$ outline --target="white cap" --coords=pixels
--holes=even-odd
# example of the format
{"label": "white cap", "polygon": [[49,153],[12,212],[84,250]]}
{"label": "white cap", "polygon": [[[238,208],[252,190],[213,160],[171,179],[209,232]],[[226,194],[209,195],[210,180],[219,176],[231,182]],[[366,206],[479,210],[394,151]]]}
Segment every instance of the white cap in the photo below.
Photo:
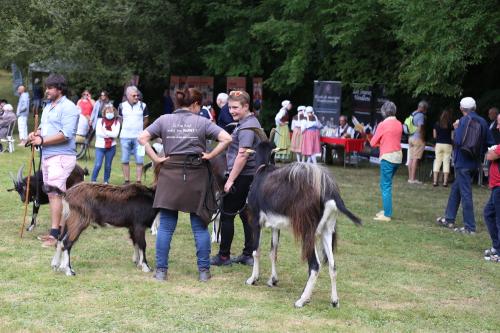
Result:
{"label": "white cap", "polygon": [[307,106],[305,110],[306,113],[313,113],[314,111],[313,107],[311,106]]}
{"label": "white cap", "polygon": [[290,101],[288,100],[283,100],[281,104],[283,108],[286,108],[290,103]]}
{"label": "white cap", "polygon": [[470,97],[464,97],[460,102],[460,107],[463,108],[467,109],[471,109],[476,107],[476,103],[474,99]]}
{"label": "white cap", "polygon": [[306,107],[302,105],[300,106],[296,109],[300,112],[305,110],[306,108]]}
{"label": "white cap", "polygon": [[12,112],[14,110],[12,105],[10,104],[5,104],[2,109],[4,111],[8,111]]}

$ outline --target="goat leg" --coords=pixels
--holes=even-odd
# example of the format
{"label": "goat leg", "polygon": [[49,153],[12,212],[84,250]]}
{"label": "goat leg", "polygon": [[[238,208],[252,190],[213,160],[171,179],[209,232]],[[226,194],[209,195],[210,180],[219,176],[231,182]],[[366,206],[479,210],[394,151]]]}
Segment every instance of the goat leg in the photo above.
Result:
{"label": "goat leg", "polygon": [[138,250],[138,258],[137,267],[144,272],[150,272],[151,270],[147,263],[146,256],[146,247],[145,232],[146,232],[145,228],[136,226],[132,232],[131,230],[131,235],[134,245],[136,245]]}
{"label": "goat leg", "polygon": [[296,301],[294,305],[299,308],[302,307],[309,302],[319,273],[320,265],[320,261],[318,260],[317,251],[316,251],[310,255],[308,259],[309,273],[309,277],[300,299]]}
{"label": "goat leg", "polygon": [[261,228],[259,224],[254,224],[255,228],[254,239],[254,244],[255,244],[253,253],[254,263],[252,270],[252,274],[250,278],[247,279],[246,284],[249,285],[254,285],[259,278],[260,268],[260,244],[261,232]]}
{"label": "goat leg", "polygon": [[63,246],[62,241],[58,241],[56,251],[53,257],[51,262],[51,266],[53,270],[57,270],[61,263],[62,248]]}
{"label": "goat leg", "polygon": [[277,257],[277,253],[279,242],[280,230],[276,228],[272,228],[271,250],[270,252],[271,268],[271,275],[267,283],[268,287],[273,287],[277,285],[278,279],[276,267]]}
{"label": "goat leg", "polygon": [[132,258],[133,263],[137,265],[138,264],[139,254],[139,248],[137,244],[134,244],[134,252]]}
{"label": "goat leg", "polygon": [[211,242],[212,243],[219,243],[219,245],[221,240],[220,231],[220,214],[217,214],[217,215],[212,225]]}
{"label": "goat leg", "polygon": [[339,307],[339,299],[337,294],[336,281],[336,275],[337,277],[335,262],[333,252],[333,234],[329,233],[324,233],[322,237],[323,247],[328,260],[329,273],[331,281],[331,303],[333,307]]}
{"label": "goat leg", "polygon": [[60,266],[59,267],[59,271],[62,271],[67,276],[74,276],[75,274],[76,273],[72,270],[70,260],[70,249],[64,249],[63,253],[62,254],[62,261]]}
{"label": "goat leg", "polygon": [[39,202],[35,199],[33,202],[32,216],[30,224],[27,228],[26,230],[29,231],[33,231],[36,226],[36,221],[38,213],[40,206]]}

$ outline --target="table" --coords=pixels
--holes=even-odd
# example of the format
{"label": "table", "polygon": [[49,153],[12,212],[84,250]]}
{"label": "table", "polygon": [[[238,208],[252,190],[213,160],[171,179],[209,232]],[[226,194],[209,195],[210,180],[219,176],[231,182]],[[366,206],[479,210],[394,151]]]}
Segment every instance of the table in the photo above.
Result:
{"label": "table", "polygon": [[[340,138],[324,137],[320,137],[320,142],[330,146],[339,145],[344,147],[344,168],[346,165],[346,155],[356,153],[362,152],[364,147],[365,139]],[[325,155],[325,162],[328,163],[327,159],[328,151]]]}
{"label": "table", "polygon": [[[418,168],[417,169],[417,173],[416,178],[424,183],[429,177],[432,178],[432,163],[434,159],[435,148],[432,146],[428,146],[426,145],[424,149],[424,153],[421,160]],[[409,160],[409,143],[401,143],[401,147],[403,150],[407,150],[406,159],[405,165],[408,166]]]}

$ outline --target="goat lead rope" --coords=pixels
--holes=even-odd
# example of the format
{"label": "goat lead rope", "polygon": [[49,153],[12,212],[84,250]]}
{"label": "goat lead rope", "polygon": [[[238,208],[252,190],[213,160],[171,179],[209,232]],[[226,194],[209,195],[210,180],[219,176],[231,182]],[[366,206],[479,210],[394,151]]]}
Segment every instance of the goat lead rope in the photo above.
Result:
{"label": "goat lead rope", "polygon": [[[28,174],[26,192],[25,197],[24,212],[23,221],[20,232],[20,237],[22,240],[25,224],[26,222],[27,208],[29,201],[30,180],[33,167],[35,150],[35,145],[32,144],[31,147],[30,165]],[[38,110],[35,110],[34,118],[34,131],[35,133],[38,129]],[[41,150],[40,153],[41,155]]]}
{"label": "goat lead rope", "polygon": [[[34,201],[33,199],[33,204],[34,206],[39,205],[40,197],[40,181],[39,177],[42,176],[42,184],[43,182],[43,177],[39,171],[41,170],[42,154],[42,146],[38,146],[39,153],[39,157],[38,170],[36,167],[34,159],[31,161],[33,161],[33,165],[35,178],[36,185],[35,186],[36,191]],[[35,225],[36,221],[32,218],[32,220],[30,224],[30,227]]]}

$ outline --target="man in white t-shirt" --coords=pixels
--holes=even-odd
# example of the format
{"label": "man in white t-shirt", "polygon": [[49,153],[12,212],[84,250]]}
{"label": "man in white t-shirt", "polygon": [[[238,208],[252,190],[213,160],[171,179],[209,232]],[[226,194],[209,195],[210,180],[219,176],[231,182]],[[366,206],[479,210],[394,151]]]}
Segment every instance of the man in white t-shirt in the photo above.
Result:
{"label": "man in white t-shirt", "polygon": [[143,146],[140,145],[137,139],[139,135],[147,125],[149,112],[145,103],[139,101],[139,90],[134,86],[129,86],[126,90],[126,100],[120,104],[118,109],[122,124],[121,123],[120,144],[121,142],[122,155],[121,159],[124,182],[126,184],[130,183],[130,172],[129,163],[131,154],[135,156],[136,168],[136,182],[140,183],[141,181],[144,155],[145,151]]}

